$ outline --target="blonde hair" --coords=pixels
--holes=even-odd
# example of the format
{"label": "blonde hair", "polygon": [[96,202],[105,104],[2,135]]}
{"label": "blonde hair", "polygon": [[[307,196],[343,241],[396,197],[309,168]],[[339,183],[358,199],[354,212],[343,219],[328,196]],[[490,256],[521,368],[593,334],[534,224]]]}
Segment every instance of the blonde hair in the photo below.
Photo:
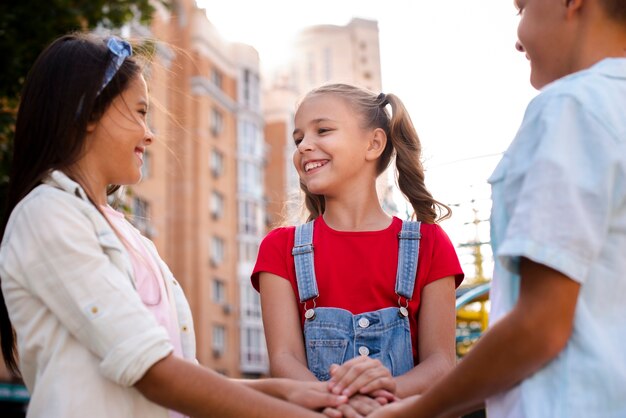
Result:
{"label": "blonde hair", "polygon": [[[388,139],[386,146],[378,161],[377,170],[378,176],[386,170],[395,155],[398,187],[413,208],[414,212],[413,217],[417,220],[428,223],[433,223],[451,217],[451,211],[449,207],[435,200],[425,185],[424,171],[421,160],[421,143],[408,113],[402,101],[394,94],[382,94],[377,95],[367,90],[348,84],[329,84],[317,88],[309,92],[303,99],[301,103],[314,96],[329,94],[335,95],[345,100],[348,104],[359,116],[362,128],[369,129],[382,128],[385,132]],[[300,186],[305,195],[304,206],[309,213],[308,220],[312,220],[323,214],[325,210],[325,200],[323,195],[317,195],[309,192],[301,181]],[[391,115],[387,109],[387,105],[391,106]]]}

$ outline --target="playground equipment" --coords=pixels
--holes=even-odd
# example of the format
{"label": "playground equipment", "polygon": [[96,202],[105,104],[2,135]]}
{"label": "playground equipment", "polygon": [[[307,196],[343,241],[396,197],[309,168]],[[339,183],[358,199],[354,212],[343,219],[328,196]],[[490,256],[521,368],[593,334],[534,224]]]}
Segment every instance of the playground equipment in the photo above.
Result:
{"label": "playground equipment", "polygon": [[456,347],[457,357],[461,358],[465,355],[486,329],[488,324],[488,314],[489,292],[491,285],[491,281],[486,281],[466,286],[462,286],[457,290],[456,301],[456,321],[457,325],[456,338]]}

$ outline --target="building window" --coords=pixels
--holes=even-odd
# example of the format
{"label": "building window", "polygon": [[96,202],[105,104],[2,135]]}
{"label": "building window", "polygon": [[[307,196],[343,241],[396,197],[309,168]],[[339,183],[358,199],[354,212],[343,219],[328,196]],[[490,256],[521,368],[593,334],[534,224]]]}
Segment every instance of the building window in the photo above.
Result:
{"label": "building window", "polygon": [[224,166],[223,168],[224,161],[223,154],[217,150],[212,150],[210,164],[211,172],[214,178],[220,177],[223,172]]}
{"label": "building window", "polygon": [[262,188],[262,183],[263,179],[262,174],[260,168],[256,163],[249,161],[243,161],[239,162],[239,181],[240,191],[251,193],[254,193]]}
{"label": "building window", "polygon": [[211,249],[210,260],[213,265],[216,266],[222,263],[224,259],[225,253],[225,246],[223,238],[213,236],[211,244]]}
{"label": "building window", "polygon": [[225,303],[226,299],[226,289],[224,281],[217,279],[213,279],[212,284],[212,301],[217,304],[221,304]]}
{"label": "building window", "polygon": [[252,201],[241,201],[239,206],[240,208],[239,223],[240,221],[240,232],[244,234],[255,235],[259,234],[259,224],[257,214],[257,204]]}
{"label": "building window", "polygon": [[226,330],[224,326],[220,325],[214,325],[212,332],[212,347],[214,356],[218,357],[222,355],[225,351],[226,347]]}
{"label": "building window", "polygon": [[256,124],[250,121],[243,121],[239,124],[240,136],[239,134],[240,142],[239,151],[241,155],[256,157],[261,155],[262,148],[262,141],[261,130]]}
{"label": "building window", "polygon": [[221,90],[222,88],[223,90],[223,76],[221,72],[214,68],[211,71],[211,82],[217,87]]}
{"label": "building window", "polygon": [[244,318],[254,318],[261,319],[261,309],[260,298],[258,292],[251,286],[247,286],[243,288],[243,292],[242,307],[243,311],[242,314]]}
{"label": "building window", "polygon": [[257,328],[246,328],[244,335],[243,353],[244,361],[251,364],[263,364],[265,361],[265,345],[264,336],[262,330]]}
{"label": "building window", "polygon": [[213,136],[218,136],[222,133],[223,129],[223,116],[220,110],[216,108],[212,108],[211,113],[211,132]]}
{"label": "building window", "polygon": [[222,194],[216,191],[213,191],[211,197],[210,205],[211,215],[215,220],[219,219],[223,216],[224,210],[224,198]]}

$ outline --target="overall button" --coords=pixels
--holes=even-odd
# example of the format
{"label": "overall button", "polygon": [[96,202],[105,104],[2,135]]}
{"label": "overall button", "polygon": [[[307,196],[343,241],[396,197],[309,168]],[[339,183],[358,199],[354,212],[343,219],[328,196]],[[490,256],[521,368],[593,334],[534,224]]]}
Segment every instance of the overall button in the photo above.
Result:
{"label": "overall button", "polygon": [[359,327],[363,328],[367,328],[370,324],[369,320],[365,317],[361,317],[358,321],[358,323]]}
{"label": "overall button", "polygon": [[363,346],[360,346],[358,350],[359,354],[363,356],[368,356],[369,354],[369,349],[367,347]]}

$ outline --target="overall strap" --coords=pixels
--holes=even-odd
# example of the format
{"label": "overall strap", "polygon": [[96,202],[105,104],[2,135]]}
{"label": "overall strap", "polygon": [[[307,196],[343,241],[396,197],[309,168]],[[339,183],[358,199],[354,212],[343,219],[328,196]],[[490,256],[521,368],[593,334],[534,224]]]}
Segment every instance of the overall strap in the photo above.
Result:
{"label": "overall strap", "polygon": [[412,299],[416,277],[418,254],[419,256],[419,242],[421,237],[420,230],[421,222],[407,221],[403,221],[401,232],[399,234],[399,249],[397,273],[395,291],[398,296],[403,297],[408,301]]}
{"label": "overall strap", "polygon": [[295,233],[295,239],[294,246],[291,253],[294,257],[296,276],[300,302],[303,303],[311,299],[316,298],[319,294],[315,275],[313,251],[313,233],[314,221],[310,221],[306,223],[296,226]]}

